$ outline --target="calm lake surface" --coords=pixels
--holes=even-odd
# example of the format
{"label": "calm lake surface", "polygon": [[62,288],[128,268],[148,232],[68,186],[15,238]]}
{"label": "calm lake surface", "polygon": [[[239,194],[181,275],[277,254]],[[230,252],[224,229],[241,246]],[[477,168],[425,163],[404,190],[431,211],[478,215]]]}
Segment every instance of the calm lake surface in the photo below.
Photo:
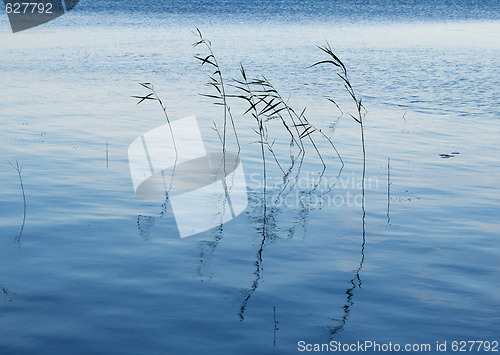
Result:
{"label": "calm lake surface", "polygon": [[[497,148],[500,134],[500,5],[497,1],[449,2],[331,1],[305,2],[292,0],[276,2],[154,2],[81,1],[72,12],[44,25],[12,35],[5,12],[0,15],[0,327],[0,354],[287,354],[300,352],[300,344],[349,344],[368,341],[384,344],[430,344],[432,353],[446,341],[451,354],[453,341],[500,341],[500,161]],[[131,96],[148,94],[139,82],[152,82],[173,121],[196,114],[207,151],[220,152],[220,142],[212,123],[221,128],[223,110],[204,94],[215,94],[207,85],[212,70],[192,56],[207,53],[202,47],[192,48],[197,26],[210,41],[227,83],[238,77],[241,62],[250,77],[265,76],[298,113],[305,107],[308,120],[333,140],[345,164],[343,169],[329,142],[316,132],[314,138],[327,166],[326,172],[311,143],[301,166],[297,160],[289,176],[297,179],[283,190],[283,174],[267,152],[267,208],[264,212],[263,169],[255,122],[240,99],[228,100],[238,129],[249,202],[244,212],[221,227],[181,239],[170,203],[140,200],[134,193],[128,162],[128,146],[142,134],[166,122],[156,102],[137,103]],[[348,115],[356,110],[332,66],[309,66],[328,57],[318,49],[327,42],[346,65],[352,85],[365,106],[366,176],[364,219],[361,203],[362,149],[359,125]],[[288,137],[277,119],[267,123],[276,155],[285,170],[291,165]],[[25,222],[23,196],[15,159],[20,165],[26,204]],[[344,114],[325,98],[335,99]],[[231,95],[239,92],[228,86]]]}

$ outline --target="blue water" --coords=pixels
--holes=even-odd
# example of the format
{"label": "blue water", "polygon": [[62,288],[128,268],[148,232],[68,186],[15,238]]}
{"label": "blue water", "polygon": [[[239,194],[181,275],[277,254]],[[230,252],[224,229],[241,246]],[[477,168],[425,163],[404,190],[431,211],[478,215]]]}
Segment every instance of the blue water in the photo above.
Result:
{"label": "blue water", "polygon": [[408,0],[395,2],[389,0],[367,1],[335,1],[329,0],[309,1],[291,0],[271,1],[267,0],[253,1],[230,0],[226,1],[137,1],[124,2],[120,1],[102,1],[82,0],[77,10],[84,12],[97,12],[142,14],[147,13],[155,15],[166,14],[233,16],[245,18],[308,17],[318,20],[335,19],[350,22],[365,20],[399,21],[404,20],[457,20],[461,19],[498,20],[500,15],[500,5],[495,0],[473,1],[448,1],[444,0],[432,1],[424,1]]}
{"label": "blue water", "polygon": [[[499,161],[497,151],[500,128],[500,27],[498,2],[366,2],[329,1],[307,2],[113,2],[81,1],[74,10],[50,23],[12,35],[5,15],[0,17],[0,202],[0,354],[234,354],[287,354],[299,352],[298,342],[314,343],[376,341],[382,344],[430,344],[433,354],[437,343],[447,342],[447,352],[452,353],[452,341],[471,340],[500,341]],[[138,105],[131,96],[145,94],[138,82],[153,82],[174,120],[196,114],[207,147],[217,152],[221,146],[212,124],[221,120],[221,108],[199,93],[211,93],[206,83],[211,72],[192,57],[204,50],[192,47],[196,26],[211,40],[227,82],[238,76],[241,62],[251,76],[265,75],[298,112],[307,106],[306,117],[333,140],[346,165],[338,176],[341,165],[328,142],[316,135],[319,149],[323,152],[328,167],[315,189],[323,167],[310,145],[296,182],[284,193],[285,205],[269,202],[264,215],[260,148],[252,117],[242,115],[246,105],[234,99],[229,101],[241,138],[241,157],[247,181],[250,204],[241,215],[220,227],[181,240],[170,204],[143,201],[134,194],[127,158],[128,145],[139,135],[165,123],[160,107],[151,102]],[[349,69],[350,78],[365,107],[366,163],[365,218],[360,204],[362,156],[359,127],[347,114],[356,112],[331,67],[310,65],[325,58],[317,48],[328,41]],[[290,164],[287,139],[276,120],[267,123],[282,165]],[[279,195],[283,175],[268,154],[268,197]],[[15,161],[19,162],[26,199],[26,218],[23,225],[23,197]],[[334,98],[344,110],[343,115],[324,97]],[[390,161],[390,187],[388,196],[388,157]]]}

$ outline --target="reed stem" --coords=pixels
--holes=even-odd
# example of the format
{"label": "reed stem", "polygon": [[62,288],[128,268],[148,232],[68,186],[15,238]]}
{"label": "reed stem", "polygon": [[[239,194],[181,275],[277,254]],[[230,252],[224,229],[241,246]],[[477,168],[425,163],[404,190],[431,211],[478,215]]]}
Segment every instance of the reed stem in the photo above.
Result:
{"label": "reed stem", "polygon": [[20,166],[17,159],[16,160],[16,165],[15,165],[10,162],[9,162],[13,168],[17,171],[19,178],[21,189],[22,191],[24,208],[23,211],[23,220],[20,232],[15,238],[16,242],[20,245],[22,242],[22,237],[26,219],[26,212],[27,208],[26,199],[23,181],[21,172],[22,170],[22,166]]}

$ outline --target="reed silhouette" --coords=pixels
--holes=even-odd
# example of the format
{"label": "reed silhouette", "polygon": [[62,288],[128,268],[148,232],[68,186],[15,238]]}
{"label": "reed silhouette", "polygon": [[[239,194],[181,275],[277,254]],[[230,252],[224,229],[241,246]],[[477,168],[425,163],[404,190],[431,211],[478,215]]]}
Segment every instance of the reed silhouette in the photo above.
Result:
{"label": "reed silhouette", "polygon": [[[321,167],[318,172],[319,178],[311,188],[300,193],[311,196],[317,189],[330,163],[325,156],[324,147],[330,147],[340,164],[337,175],[337,181],[342,173],[345,164],[332,139],[320,129],[310,122],[306,116],[306,107],[297,112],[290,103],[264,75],[250,77],[242,63],[239,69],[240,77],[229,80],[225,79],[211,42],[197,29],[193,32],[198,38],[192,47],[204,49],[205,54],[195,54],[195,58],[202,66],[211,68],[207,86],[214,91],[200,95],[213,99],[215,104],[222,106],[222,128],[218,127],[214,120],[213,128],[219,139],[224,158],[228,149],[230,133],[234,136],[237,146],[238,156],[241,150],[240,137],[230,104],[231,100],[243,100],[247,106],[241,116],[250,116],[255,123],[254,131],[258,137],[259,154],[262,168],[262,191],[252,191],[248,188],[251,194],[262,197],[249,213],[249,217],[253,218],[259,238],[254,265],[253,279],[249,287],[242,290],[242,298],[238,314],[241,321],[245,319],[245,312],[250,301],[263,279],[264,269],[263,265],[265,248],[280,236],[277,218],[283,209],[270,200],[267,182],[270,167],[269,162],[276,165],[282,175],[283,184],[276,197],[298,188],[295,183],[302,174],[302,167],[305,160],[311,164],[315,156]],[[341,319],[336,319],[338,324],[329,328],[332,335],[342,330],[346,324],[354,302],[354,293],[356,288],[361,288],[362,283],[360,275],[365,258],[365,187],[366,159],[364,121],[366,111],[349,78],[347,68],[328,45],[318,48],[329,57],[310,66],[331,65],[337,70],[336,74],[355,105],[355,115],[341,108],[333,98],[327,98],[341,113],[341,118],[345,111],[360,126],[361,144],[363,157],[362,168],[362,236],[360,262],[345,292],[346,298]],[[198,277],[207,277],[205,270],[209,266],[217,248],[224,235],[224,229],[222,223],[215,231],[215,239],[200,242],[199,264],[197,271]],[[312,208],[307,199],[298,201],[296,209],[286,213],[297,213],[297,224],[289,225],[287,238],[293,238],[297,227],[308,224],[308,215]],[[169,124],[167,110],[150,83],[140,83],[150,91],[146,96],[133,96],[140,100],[138,104],[148,100],[158,101]],[[290,160],[286,164],[278,152],[276,140],[286,137]],[[276,344],[277,323],[275,306],[273,307],[274,321],[274,344]],[[280,130],[271,132],[269,125],[271,121],[277,121]],[[167,195],[160,218],[164,215],[168,201]],[[229,189],[227,182],[223,181],[225,192]],[[309,150],[313,150],[313,155],[309,155]]]}
{"label": "reed silhouette", "polygon": [[[331,335],[335,334],[343,329],[346,323],[352,307],[354,303],[353,299],[355,288],[361,288],[362,284],[360,274],[365,258],[366,230],[365,190],[366,160],[364,120],[366,110],[362,103],[362,99],[357,95],[349,78],[347,69],[343,62],[335,55],[331,47],[328,43],[324,46],[317,47],[327,55],[327,59],[314,63],[311,67],[322,65],[333,65],[337,71],[336,74],[341,80],[345,89],[354,103],[356,111],[355,115],[348,112],[348,114],[353,120],[359,124],[360,128],[362,155],[362,203],[361,207],[362,217],[362,233],[361,256],[359,266],[355,271],[354,277],[350,281],[350,285],[346,291],[347,297],[342,318],[339,320],[339,324],[330,328]],[[331,98],[326,99],[333,104],[343,113],[336,101]]]}
{"label": "reed silhouette", "polygon": [[20,166],[18,161],[16,158],[16,164],[14,165],[13,163],[9,162],[12,167],[17,171],[20,183],[23,199],[24,208],[23,209],[23,219],[21,227],[19,234],[15,237],[14,241],[20,246],[21,246],[23,237],[23,233],[25,225],[26,219],[26,198],[22,176],[21,172],[22,170],[22,166]]}

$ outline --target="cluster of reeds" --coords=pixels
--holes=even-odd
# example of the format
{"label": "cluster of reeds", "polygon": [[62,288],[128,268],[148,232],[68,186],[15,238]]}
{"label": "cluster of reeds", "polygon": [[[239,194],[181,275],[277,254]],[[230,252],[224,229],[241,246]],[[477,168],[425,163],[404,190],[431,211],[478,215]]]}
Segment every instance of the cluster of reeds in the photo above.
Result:
{"label": "cluster of reeds", "polygon": [[[312,124],[305,115],[305,108],[300,111],[295,111],[270,81],[264,76],[249,78],[244,66],[240,64],[240,78],[232,79],[227,86],[224,81],[221,68],[214,53],[211,42],[202,35],[198,28],[195,32],[199,39],[194,43],[194,48],[203,45],[207,52],[203,55],[194,55],[203,65],[207,65],[213,70],[207,85],[215,89],[209,94],[201,95],[214,99],[216,104],[223,106],[223,125],[221,139],[223,155],[226,151],[228,125],[230,124],[238,146],[238,154],[241,150],[237,131],[228,100],[234,98],[244,100],[248,106],[243,115],[250,115],[257,122],[255,131],[259,137],[260,150],[263,172],[263,189],[264,201],[266,201],[267,193],[266,179],[267,175],[266,154],[270,155],[283,174],[284,180],[289,181],[288,177],[295,164],[296,160],[300,161],[299,167],[307,154],[308,146],[312,148],[323,167],[320,176],[324,174],[327,167],[323,153],[319,147],[318,139],[325,139],[333,150],[340,161],[339,176],[344,166],[344,163],[341,156],[330,137]],[[267,123],[272,120],[279,120],[284,134],[289,137],[290,157],[290,166],[285,170],[276,155],[274,147],[275,138],[270,137]],[[237,93],[228,93],[228,87],[236,89]],[[277,133],[277,137],[282,137],[282,133]],[[263,205],[264,213],[266,210],[266,204]]]}
{"label": "cluster of reeds", "polygon": [[[208,84],[216,90],[216,94],[203,94],[204,96],[216,99],[216,103],[224,107],[224,128],[221,142],[225,153],[227,116],[230,115],[231,123],[235,137],[237,138],[237,132],[227,98],[236,98],[244,100],[248,106],[243,115],[250,115],[255,120],[256,126],[254,130],[259,137],[260,150],[263,172],[263,194],[264,198],[262,236],[260,247],[257,253],[255,278],[242,303],[239,315],[241,320],[249,299],[256,290],[261,280],[262,265],[262,255],[268,233],[268,225],[266,181],[267,174],[266,163],[266,154],[270,154],[286,180],[294,164],[296,159],[300,159],[300,166],[306,154],[307,146],[311,146],[324,167],[320,175],[320,179],[327,167],[321,151],[316,140],[320,137],[328,142],[340,161],[339,177],[344,166],[342,158],[330,137],[316,127],[306,118],[305,109],[299,112],[295,111],[268,79],[264,76],[249,78],[244,66],[240,64],[240,78],[231,80],[230,86],[238,90],[237,94],[228,94],[222,78],[221,70],[211,46],[211,42],[204,38],[198,29],[199,40],[194,46],[204,44],[208,50],[208,54],[204,56],[195,56],[203,65],[207,64],[213,67],[214,71]],[[332,334],[342,329],[347,319],[352,302],[354,288],[361,287],[360,273],[364,260],[365,232],[365,213],[364,204],[366,160],[364,130],[364,116],[365,110],[361,99],[357,95],[349,79],[346,66],[333,52],[328,43],[326,47],[318,47],[330,57],[311,66],[330,64],[339,69],[338,76],[342,81],[347,92],[354,102],[356,110],[355,115],[348,113],[360,126],[363,158],[362,175],[362,209],[363,239],[361,249],[361,260],[349,287],[346,291],[347,301],[344,314],[338,326],[332,329]],[[279,120],[283,129],[282,133],[289,138],[291,166],[285,172],[273,148],[275,140],[270,137],[267,124],[270,120]],[[332,98],[327,99],[341,111],[339,106]],[[297,174],[301,173],[299,168]]]}
{"label": "cluster of reeds", "polygon": [[[319,140],[325,140],[335,153],[341,165],[337,177],[339,177],[344,167],[344,162],[331,138],[307,119],[305,108],[299,111],[294,110],[277,89],[265,76],[249,77],[243,65],[240,63],[240,77],[226,80],[213,49],[211,42],[203,36],[200,30],[196,29],[195,34],[198,38],[192,47],[202,47],[206,54],[196,54],[195,57],[202,66],[210,68],[210,73],[207,85],[213,90],[200,95],[213,99],[215,104],[221,106],[223,118],[221,130],[214,122],[214,128],[221,141],[224,170],[226,169],[226,155],[229,144],[229,135],[234,136],[239,156],[241,148],[238,132],[231,109],[230,100],[235,99],[242,100],[248,105],[242,116],[249,115],[254,119],[256,126],[254,130],[258,136],[263,173],[263,213],[261,233],[262,238],[255,263],[256,268],[254,281],[243,299],[239,315],[242,321],[248,301],[259,286],[262,276],[262,255],[267,239],[273,233],[267,230],[276,211],[267,211],[267,187],[266,183],[268,155],[272,158],[283,174],[285,184],[280,194],[285,191],[291,173],[297,160],[300,161],[296,170],[297,177],[300,173],[300,169],[309,149],[313,150],[323,167],[320,173],[320,180],[327,168],[327,164]],[[361,99],[357,95],[350,81],[346,67],[328,45],[318,48],[329,57],[310,66],[331,65],[337,70],[336,75],[342,82],[345,89],[355,105],[355,114],[347,113],[360,127],[363,158],[362,173],[362,223],[363,227],[360,264],[346,291],[347,298],[343,316],[338,325],[331,329],[332,334],[343,329],[350,311],[354,289],[361,286],[360,272],[364,261],[365,231],[365,182],[366,160],[364,128],[364,120],[365,110]],[[279,138],[288,137],[290,156],[289,166],[285,168],[274,147],[276,138],[270,135],[268,124],[273,119],[281,123],[282,130],[275,135]],[[138,104],[148,100],[156,100],[160,105],[170,126],[170,122],[166,108],[158,96],[151,83],[140,83],[150,92],[144,96],[133,96],[139,99]],[[209,244],[208,254],[213,254],[222,236],[220,229],[215,240]],[[334,98],[327,99],[343,113]],[[224,177],[223,183],[227,198],[228,187]],[[200,260],[207,256],[203,251]],[[275,318],[275,333],[277,323]]]}
{"label": "cluster of reeds", "polygon": [[[266,153],[271,155],[274,161],[282,172],[286,180],[297,159],[302,162],[306,155],[308,146],[312,147],[323,167],[321,177],[327,167],[323,152],[319,149],[318,138],[325,139],[334,151],[340,162],[339,176],[344,166],[342,158],[330,137],[310,122],[305,115],[305,108],[300,111],[295,111],[269,80],[264,76],[249,78],[242,63],[240,69],[241,78],[229,80],[227,84],[216,56],[213,50],[211,41],[205,38],[198,28],[195,32],[197,40],[192,47],[203,47],[206,54],[196,54],[194,57],[211,70],[207,85],[213,89],[211,93],[204,93],[200,95],[213,99],[215,104],[222,107],[223,120],[221,132],[214,122],[214,126],[221,140],[223,163],[225,171],[229,129],[236,140],[238,155],[241,149],[238,133],[229,102],[231,98],[243,99],[249,106],[243,114],[252,116],[256,123],[255,132],[259,135],[260,152],[262,160],[264,182],[263,187],[264,201],[266,197]],[[356,95],[348,77],[346,67],[332,51],[329,46],[319,48],[332,58],[316,63],[312,66],[329,63],[343,70],[337,74],[343,81],[347,91],[356,103],[356,116],[349,114],[353,119],[360,124],[363,149],[363,157],[365,156],[364,145],[363,108],[362,102]],[[277,156],[273,147],[275,140],[269,136],[267,125],[269,120],[279,120],[285,133],[289,138],[290,156],[291,161],[289,169],[284,169]],[[149,91],[145,96],[132,96],[139,99],[138,104],[148,100],[153,100],[158,102],[170,127],[170,120],[168,116],[166,107],[160,99],[151,83],[139,83]],[[237,89],[237,93],[228,93],[229,88]],[[172,134],[176,156],[175,138]],[[334,99],[328,99],[333,103],[338,107]]]}
{"label": "cluster of reeds", "polygon": [[[305,113],[305,107],[299,114],[294,110],[265,76],[258,78],[248,79],[242,64],[241,71],[242,80],[234,79],[237,85],[233,85],[243,93],[235,96],[246,101],[250,105],[244,114],[250,113],[256,119],[259,124],[259,134],[261,133],[260,126],[267,121],[274,119],[279,119],[283,127],[290,138],[290,148],[297,147],[298,151],[297,157],[304,157],[306,153],[306,146],[303,141],[309,141],[316,152],[324,168],[327,168],[322,155],[314,139],[314,134],[319,134],[327,140],[335,151],[343,167],[343,162],[341,157],[331,139],[307,120]],[[265,144],[270,151],[273,151],[268,139],[261,143]],[[261,130],[265,133],[265,127]]]}

